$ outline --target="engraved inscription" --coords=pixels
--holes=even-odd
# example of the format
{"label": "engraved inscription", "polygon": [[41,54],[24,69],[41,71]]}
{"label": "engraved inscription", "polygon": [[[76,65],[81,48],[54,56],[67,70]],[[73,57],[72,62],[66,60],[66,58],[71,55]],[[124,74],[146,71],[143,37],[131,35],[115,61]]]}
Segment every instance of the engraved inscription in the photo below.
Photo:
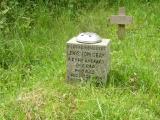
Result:
{"label": "engraved inscription", "polygon": [[91,78],[94,77],[94,78],[102,80],[102,79],[106,79],[107,73],[106,66],[107,68],[107,46],[103,46],[89,45],[79,44],[81,45],[73,44],[68,44],[67,47],[67,73],[67,78],[70,80],[86,80]]}

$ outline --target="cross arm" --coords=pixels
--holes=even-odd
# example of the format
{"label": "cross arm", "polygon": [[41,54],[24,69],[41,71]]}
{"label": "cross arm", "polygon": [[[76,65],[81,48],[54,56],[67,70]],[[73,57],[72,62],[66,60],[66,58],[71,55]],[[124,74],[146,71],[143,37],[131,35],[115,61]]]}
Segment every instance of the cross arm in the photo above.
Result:
{"label": "cross arm", "polygon": [[111,16],[110,19],[111,24],[131,24],[132,22],[132,17],[131,16],[117,15],[113,15],[115,16]]}

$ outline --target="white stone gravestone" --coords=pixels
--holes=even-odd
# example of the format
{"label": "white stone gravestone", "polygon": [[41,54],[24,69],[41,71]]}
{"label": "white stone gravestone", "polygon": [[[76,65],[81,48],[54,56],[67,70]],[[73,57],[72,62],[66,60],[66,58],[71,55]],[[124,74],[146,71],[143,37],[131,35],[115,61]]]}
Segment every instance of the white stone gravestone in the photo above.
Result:
{"label": "white stone gravestone", "polygon": [[99,81],[100,82],[105,83],[107,79],[107,75],[109,71],[110,67],[110,40],[108,39],[103,39],[98,35],[95,33],[85,32],[87,33],[82,33],[77,36],[78,37],[73,37],[72,39],[67,42],[67,81],[72,82],[80,81],[84,80],[84,81],[92,79],[95,79]]}

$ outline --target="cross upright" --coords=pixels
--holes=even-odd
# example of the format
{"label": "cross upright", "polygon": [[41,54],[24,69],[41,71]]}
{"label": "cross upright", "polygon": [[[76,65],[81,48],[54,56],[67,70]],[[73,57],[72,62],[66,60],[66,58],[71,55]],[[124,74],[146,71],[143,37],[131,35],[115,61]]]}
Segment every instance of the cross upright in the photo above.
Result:
{"label": "cross upright", "polygon": [[125,8],[124,7],[120,7],[119,10],[119,15],[114,15],[110,17],[110,20],[111,24],[118,24],[118,32],[117,30],[118,37],[119,39],[123,39],[125,36],[125,25],[127,24],[131,24],[132,22],[132,17],[130,16],[126,16],[125,13]]}

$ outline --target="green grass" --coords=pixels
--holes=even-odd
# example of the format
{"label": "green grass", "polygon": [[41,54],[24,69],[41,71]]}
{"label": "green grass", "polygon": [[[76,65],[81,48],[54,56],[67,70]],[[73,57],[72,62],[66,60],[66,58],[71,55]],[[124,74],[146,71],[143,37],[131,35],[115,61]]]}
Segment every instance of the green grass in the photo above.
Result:
{"label": "green grass", "polygon": [[[2,31],[0,34],[0,55],[1,59],[0,76],[0,120],[21,120],[25,119],[60,120],[109,120],[118,119],[125,120],[142,120],[160,120],[160,36],[160,14],[159,10],[160,6],[160,2],[155,2],[148,4],[144,4],[136,2],[130,3],[126,3],[128,14],[134,16],[134,21],[132,25],[127,26],[127,30],[126,39],[122,41],[118,40],[116,33],[117,27],[114,25],[110,25],[107,19],[111,14],[116,14],[117,6],[112,6],[110,9],[103,6],[104,2],[100,2],[93,10],[83,10],[74,17],[73,19],[67,11],[62,12],[61,15],[56,16],[44,6],[39,9],[34,11],[33,16],[33,24],[31,29],[26,22],[30,22],[30,19],[23,19],[20,17],[14,27],[17,28],[7,32],[6,37]],[[112,42],[111,51],[112,58],[111,69],[109,75],[107,84],[104,86],[97,86],[94,84],[88,84],[70,85],[65,82],[66,72],[66,42],[74,36],[83,31],[92,31],[97,33],[105,38],[109,38]],[[25,10],[19,7],[19,12],[23,16]]]}

